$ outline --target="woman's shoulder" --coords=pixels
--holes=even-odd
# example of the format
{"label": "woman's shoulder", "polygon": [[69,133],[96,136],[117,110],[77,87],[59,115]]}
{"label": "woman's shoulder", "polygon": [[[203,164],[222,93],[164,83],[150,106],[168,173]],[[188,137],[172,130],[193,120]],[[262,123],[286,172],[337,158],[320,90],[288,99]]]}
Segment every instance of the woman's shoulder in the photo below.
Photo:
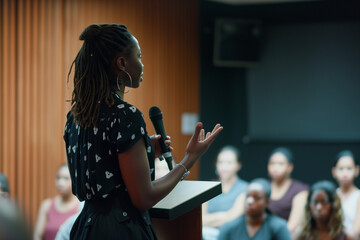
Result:
{"label": "woman's shoulder", "polygon": [[55,198],[48,198],[44,200],[43,200],[40,206],[40,210],[46,213],[50,210],[52,203],[53,205],[54,199]]}
{"label": "woman's shoulder", "polygon": [[298,191],[299,192],[304,191],[308,191],[309,189],[309,185],[298,180],[294,179],[292,179],[292,181],[291,188],[292,188]]}
{"label": "woman's shoulder", "polygon": [[282,227],[280,226],[287,226],[287,221],[284,219],[274,214],[268,214],[267,220],[268,220],[271,225]]}
{"label": "woman's shoulder", "polygon": [[103,104],[102,110],[102,117],[112,115],[112,116],[121,117],[128,117],[141,115],[142,117],[142,112],[135,106],[131,104],[120,98],[117,94],[113,94],[114,102],[111,106],[107,106],[106,104]]}
{"label": "woman's shoulder", "polygon": [[221,226],[221,231],[230,231],[234,229],[238,229],[245,221],[246,216],[244,214],[232,220],[225,223]]}
{"label": "woman's shoulder", "polygon": [[270,227],[272,234],[278,236],[282,236],[282,239],[290,239],[290,233],[287,226],[287,221],[284,219],[278,216],[272,214],[268,214],[267,221]]}
{"label": "woman's shoulder", "polygon": [[233,187],[234,190],[239,194],[245,191],[246,191],[246,189],[248,186],[248,182],[246,182],[246,181],[239,178],[238,178],[234,184]]}

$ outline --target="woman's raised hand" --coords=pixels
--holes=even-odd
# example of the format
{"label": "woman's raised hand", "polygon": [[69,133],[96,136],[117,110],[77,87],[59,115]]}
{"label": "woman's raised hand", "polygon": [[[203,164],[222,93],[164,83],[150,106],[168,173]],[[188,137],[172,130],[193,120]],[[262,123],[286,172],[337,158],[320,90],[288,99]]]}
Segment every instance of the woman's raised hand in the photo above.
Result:
{"label": "woman's raised hand", "polygon": [[205,134],[205,130],[201,127],[204,125],[200,122],[196,124],[195,132],[190,140],[188,144],[186,154],[187,152],[188,157],[183,164],[187,164],[186,165],[189,170],[195,162],[197,160],[205,153],[215,139],[218,134],[223,130],[223,128],[220,124],[216,124],[212,131]]}

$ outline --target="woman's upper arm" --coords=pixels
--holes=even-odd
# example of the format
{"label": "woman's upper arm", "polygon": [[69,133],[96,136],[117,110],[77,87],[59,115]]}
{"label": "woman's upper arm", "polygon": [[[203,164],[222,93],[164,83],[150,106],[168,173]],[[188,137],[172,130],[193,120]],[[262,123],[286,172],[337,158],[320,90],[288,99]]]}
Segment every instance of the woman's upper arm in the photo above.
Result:
{"label": "woman's upper arm", "polygon": [[49,199],[47,199],[43,201],[43,202],[40,206],[39,210],[36,224],[34,232],[34,240],[41,239],[43,239],[42,238],[44,234],[47,216],[49,210],[51,205],[51,200]]}
{"label": "woman's upper arm", "polygon": [[132,203],[140,210],[145,210],[149,208],[153,205],[153,201],[149,198],[151,191],[151,186],[152,188],[149,166],[148,159],[145,146],[145,142],[143,138],[142,138],[136,143],[128,150],[122,153],[118,154],[118,160],[121,173],[128,192],[130,196]]}
{"label": "woman's upper arm", "polygon": [[353,225],[353,230],[359,237],[360,235],[360,198],[359,196],[358,200],[356,213],[355,218]]}
{"label": "woman's upper arm", "polygon": [[288,227],[291,233],[292,231],[292,234],[301,223],[301,220],[304,213],[304,209],[305,207],[308,194],[308,191],[306,190],[301,192],[300,192],[296,195],[295,196],[292,201],[292,206],[288,221]]}

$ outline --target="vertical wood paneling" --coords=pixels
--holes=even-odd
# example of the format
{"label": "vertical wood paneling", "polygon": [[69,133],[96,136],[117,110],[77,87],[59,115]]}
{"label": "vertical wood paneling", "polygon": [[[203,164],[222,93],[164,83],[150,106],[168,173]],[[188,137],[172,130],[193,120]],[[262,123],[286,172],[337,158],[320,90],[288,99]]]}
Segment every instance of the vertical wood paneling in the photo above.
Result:
{"label": "vertical wood paneling", "polygon": [[[62,137],[66,114],[71,105],[65,101],[71,99],[72,79],[67,83],[67,75],[71,64],[82,43],[78,38],[83,29],[88,25],[94,23],[121,23],[126,25],[139,40],[144,58],[144,81],[138,89],[133,89],[125,95],[125,100],[135,105],[144,113],[149,133],[155,134],[148,116],[148,109],[155,104],[162,109],[167,133],[171,135],[175,158],[179,162],[183,156],[190,136],[182,136],[181,131],[181,114],[185,112],[199,112],[199,107],[198,2],[193,0],[136,0],[132,1],[116,0],[1,0],[0,35],[0,74],[1,78],[0,89],[0,169],[9,179],[12,197],[16,198],[24,209],[33,226],[38,209],[42,199],[56,195],[54,180],[57,169],[66,159]],[[189,179],[197,179],[197,164],[192,171]]]}

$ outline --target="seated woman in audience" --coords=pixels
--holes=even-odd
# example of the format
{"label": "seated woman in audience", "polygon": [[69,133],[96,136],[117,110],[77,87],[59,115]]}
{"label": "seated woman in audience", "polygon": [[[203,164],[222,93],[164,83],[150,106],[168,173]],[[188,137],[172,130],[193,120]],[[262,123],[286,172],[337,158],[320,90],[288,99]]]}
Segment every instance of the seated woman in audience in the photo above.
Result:
{"label": "seated woman in audience", "polygon": [[216,238],[219,232],[218,228],[226,222],[234,219],[243,213],[243,204],[235,204],[235,202],[243,202],[239,196],[246,190],[248,184],[246,181],[239,179],[238,173],[242,167],[240,154],[239,150],[232,146],[226,146],[222,148],[217,157],[216,164],[216,172],[222,184],[222,193],[209,201],[203,204],[202,214],[203,228],[203,240],[217,239]]}
{"label": "seated woman in audience", "polygon": [[353,153],[348,150],[344,150],[339,153],[337,157],[334,165],[332,171],[333,176],[337,181],[340,187],[337,189],[337,193],[340,198],[342,204],[342,208],[344,216],[343,224],[347,231],[359,236],[360,234],[360,190],[354,184],[354,180],[359,174],[359,166],[354,157]]}
{"label": "seated woman in audience", "polygon": [[299,230],[296,234],[295,239],[298,240],[350,240],[356,239],[345,233],[342,223],[342,213],[340,200],[336,193],[336,188],[334,184],[328,181],[321,181],[312,185],[305,209],[305,219]]}
{"label": "seated woman in audience", "polygon": [[54,239],[59,228],[65,221],[68,218],[81,210],[81,206],[77,198],[72,193],[71,180],[69,170],[67,164],[64,164],[58,169],[56,181],[56,187],[60,195],[44,200],[40,207],[36,224],[34,234],[34,240],[43,240]]}
{"label": "seated woman in audience", "polygon": [[288,221],[287,226],[292,234],[300,224],[308,192],[308,186],[298,181],[291,178],[291,173],[293,170],[293,157],[291,151],[284,147],[277,148],[271,153],[268,164],[268,172],[271,179],[271,196],[269,205],[269,209],[275,214]]}
{"label": "seated woman in audience", "polygon": [[287,227],[287,224],[285,220],[269,212],[267,208],[269,203],[269,198],[271,194],[271,190],[269,182],[265,179],[254,179],[249,185],[246,191],[245,210],[245,214],[230,222],[224,224],[220,229],[219,240],[247,240],[251,239],[256,240],[269,240],[273,239],[280,240],[290,240],[291,238],[290,233]]}

